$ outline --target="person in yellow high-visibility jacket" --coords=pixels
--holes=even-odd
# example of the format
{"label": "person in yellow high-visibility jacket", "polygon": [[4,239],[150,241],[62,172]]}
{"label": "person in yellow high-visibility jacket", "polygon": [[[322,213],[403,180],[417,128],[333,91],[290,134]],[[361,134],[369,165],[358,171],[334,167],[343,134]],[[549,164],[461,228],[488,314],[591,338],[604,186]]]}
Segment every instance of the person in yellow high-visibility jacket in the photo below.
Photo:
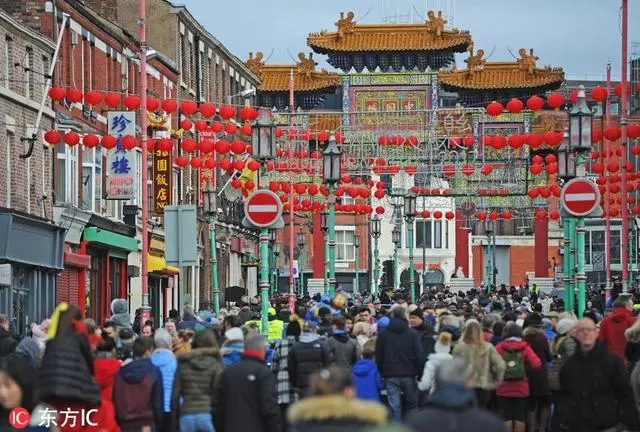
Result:
{"label": "person in yellow high-visibility jacket", "polygon": [[268,310],[268,321],[269,319],[268,328],[268,336],[269,342],[273,342],[279,340],[283,338],[283,334],[284,322],[277,318],[276,310],[272,306]]}

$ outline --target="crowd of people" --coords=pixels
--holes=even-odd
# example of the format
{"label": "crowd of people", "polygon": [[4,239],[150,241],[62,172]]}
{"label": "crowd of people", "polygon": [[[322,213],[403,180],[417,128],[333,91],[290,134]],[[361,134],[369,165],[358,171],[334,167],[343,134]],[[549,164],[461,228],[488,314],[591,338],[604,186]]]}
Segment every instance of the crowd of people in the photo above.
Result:
{"label": "crowd of people", "polygon": [[[129,315],[127,301],[118,298],[111,303],[112,316],[100,325],[82,316],[80,308],[61,303],[49,320],[31,326],[30,334],[19,340],[11,334],[8,318],[0,314],[0,430],[15,430],[15,409],[25,409],[32,417],[25,431],[159,431],[262,431],[266,432],[365,431],[387,425],[413,431],[612,432],[618,430],[640,430],[640,321],[634,315],[633,297],[624,293],[617,296],[610,312],[596,306],[583,312],[583,318],[557,309],[563,305],[546,295],[524,287],[505,289],[489,294],[479,291],[453,293],[446,289],[429,291],[414,305],[398,294],[395,299],[353,296],[299,298],[295,314],[287,309],[286,299],[273,299],[268,312],[268,328],[262,329],[258,305],[252,301],[221,310],[218,315],[194,313],[193,306],[185,306],[180,317],[175,309],[161,326]],[[62,419],[63,412],[91,412],[91,422]],[[58,417],[45,417],[53,411]]]}

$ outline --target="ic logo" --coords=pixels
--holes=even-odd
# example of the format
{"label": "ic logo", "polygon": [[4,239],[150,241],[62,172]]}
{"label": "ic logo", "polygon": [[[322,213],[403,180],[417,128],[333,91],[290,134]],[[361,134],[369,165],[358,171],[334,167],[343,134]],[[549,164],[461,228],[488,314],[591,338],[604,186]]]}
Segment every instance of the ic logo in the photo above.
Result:
{"label": "ic logo", "polygon": [[18,429],[24,429],[29,425],[30,421],[30,413],[26,409],[19,407],[12,409],[9,415],[9,422],[13,428]]}

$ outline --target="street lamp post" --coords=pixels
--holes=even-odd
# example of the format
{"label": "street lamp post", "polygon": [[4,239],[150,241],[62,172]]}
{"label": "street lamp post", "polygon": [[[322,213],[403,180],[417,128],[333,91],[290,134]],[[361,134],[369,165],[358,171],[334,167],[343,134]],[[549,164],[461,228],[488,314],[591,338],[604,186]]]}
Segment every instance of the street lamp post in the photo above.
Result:
{"label": "street lamp post", "polygon": [[305,263],[304,248],[306,239],[303,231],[299,231],[297,235],[297,242],[299,249],[299,295],[304,295],[304,287],[305,289],[304,280],[304,273]]}
{"label": "street lamp post", "polygon": [[328,230],[328,220],[329,218],[327,210],[323,210],[321,214],[321,229],[323,233],[324,247],[324,268],[323,272],[324,282],[324,287],[323,294],[328,293],[329,289],[329,279],[328,275],[329,263],[329,255]]}
{"label": "street lamp post", "polygon": [[370,231],[374,239],[374,250],[373,265],[374,267],[373,272],[373,276],[374,282],[372,291],[374,296],[378,294],[379,274],[379,257],[378,242],[381,235],[381,220],[377,214],[371,218],[370,223]]}
{"label": "street lamp post", "polygon": [[[256,124],[253,129],[252,144],[252,153],[254,158],[261,162],[262,171],[261,174],[265,174],[265,162],[274,159],[276,154],[276,139],[275,128],[270,117],[270,111],[266,109],[261,109]],[[271,236],[268,228],[261,228],[259,237],[260,249],[260,279],[261,309],[261,329],[263,335],[268,336],[268,318],[269,296],[270,281],[269,268],[269,243]],[[258,183],[262,186],[263,175]]]}
{"label": "street lamp post", "polygon": [[404,215],[407,226],[408,235],[409,265],[409,280],[412,304],[415,304],[416,300],[415,285],[414,262],[413,250],[414,246],[414,239],[413,237],[414,229],[413,225],[415,217],[417,213],[416,208],[416,196],[410,192],[404,198]]}
{"label": "street lamp post", "polygon": [[216,233],[215,228],[217,208],[217,197],[215,189],[211,183],[209,183],[207,188],[203,192],[203,208],[208,217],[208,225],[210,245],[210,258],[212,266],[212,297],[213,309],[216,316],[219,314],[219,296],[218,275],[217,262],[216,239]]}
{"label": "street lamp post", "polygon": [[274,261],[273,278],[272,287],[271,289],[274,296],[278,296],[279,292],[279,287],[278,264],[278,258],[280,254],[280,250],[281,246],[278,242],[275,242],[273,249]]}
{"label": "street lamp post", "polygon": [[359,258],[360,236],[358,232],[358,231],[356,231],[355,234],[354,238],[355,256],[355,271],[354,292],[357,294],[359,291]]}
{"label": "street lamp post", "polygon": [[394,244],[394,256],[393,279],[393,289],[397,288],[398,284],[398,250],[400,246],[401,238],[401,233],[399,228],[396,224],[392,232],[392,241]]}
{"label": "street lamp post", "polygon": [[330,294],[334,293],[336,288],[335,255],[336,240],[335,235],[335,203],[336,199],[335,192],[335,185],[340,181],[341,173],[341,151],[337,146],[335,136],[331,135],[327,147],[323,153],[323,179],[329,186],[330,195],[329,196],[329,218],[328,222],[329,228],[329,256],[330,260],[329,275]]}
{"label": "street lamp post", "polygon": [[485,287],[488,294],[492,289],[496,290],[495,253],[495,222],[492,220],[485,220],[485,232],[487,236],[487,264],[486,268],[488,273],[487,283]]}

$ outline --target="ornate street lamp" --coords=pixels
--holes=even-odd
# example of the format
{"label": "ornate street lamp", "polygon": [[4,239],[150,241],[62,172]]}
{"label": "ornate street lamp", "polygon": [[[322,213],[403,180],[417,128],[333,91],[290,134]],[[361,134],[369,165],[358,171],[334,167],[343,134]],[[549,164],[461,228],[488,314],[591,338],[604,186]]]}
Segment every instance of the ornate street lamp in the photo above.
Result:
{"label": "ornate street lamp", "polygon": [[304,274],[305,262],[304,247],[306,242],[305,233],[301,229],[297,234],[297,243],[299,250],[299,259],[298,257],[299,265],[299,288],[300,286],[299,293],[302,295],[304,292]]}
{"label": "ornate street lamp", "polygon": [[381,235],[381,221],[379,216],[376,213],[371,219],[369,223],[370,227],[369,231],[372,235],[374,239],[374,259],[373,257],[374,275],[373,294],[376,295],[378,290],[379,278],[379,257],[378,242]]}
{"label": "ornate street lamp", "polygon": [[592,126],[593,114],[586,102],[586,98],[584,86],[580,85],[577,96],[577,101],[569,113],[570,125],[569,123],[570,137],[570,144],[571,148],[580,153],[589,152],[592,148]]}
{"label": "ornate street lamp", "polygon": [[337,146],[335,137],[332,133],[327,146],[323,153],[323,179],[329,186],[330,195],[329,198],[329,219],[328,223],[329,229],[329,257],[330,261],[329,272],[329,281],[330,295],[334,292],[336,285],[335,260],[335,187],[336,183],[340,181],[341,173],[341,151]]}
{"label": "ornate street lamp", "polygon": [[416,196],[412,192],[404,196],[404,216],[407,226],[409,257],[409,280],[412,304],[415,304],[416,300],[415,286],[414,263],[413,249],[414,245],[414,220],[417,213],[416,208]]}
{"label": "ornate street lamp", "polygon": [[392,231],[392,241],[394,245],[394,257],[393,288],[397,288],[398,276],[398,249],[400,248],[401,238],[401,233],[399,227],[396,225]]}
{"label": "ornate street lamp", "polygon": [[217,209],[217,196],[216,191],[210,181],[203,193],[203,210],[208,217],[208,225],[210,245],[210,258],[212,266],[212,282],[213,300],[212,298],[214,312],[217,316],[219,312],[219,298],[218,275],[217,262],[216,239],[216,233],[215,228]]}

